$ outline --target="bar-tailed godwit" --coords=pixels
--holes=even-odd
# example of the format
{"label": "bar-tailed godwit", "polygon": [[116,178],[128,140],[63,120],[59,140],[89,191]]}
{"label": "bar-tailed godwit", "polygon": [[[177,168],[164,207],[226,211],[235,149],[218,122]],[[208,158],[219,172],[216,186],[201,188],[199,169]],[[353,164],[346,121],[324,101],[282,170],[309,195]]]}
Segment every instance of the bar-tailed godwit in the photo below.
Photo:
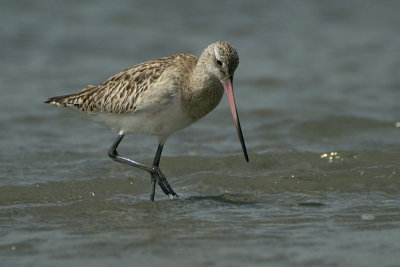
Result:
{"label": "bar-tailed godwit", "polygon": [[[225,90],[246,161],[249,160],[241,129],[235,101],[232,82],[234,73],[239,63],[239,58],[237,52],[233,46],[227,42],[219,41],[209,45],[203,52],[199,58],[189,54],[179,54],[150,61],[137,65],[116,74],[97,86],[90,85],[77,93],[49,98],[45,103],[71,108],[87,113],[91,119],[106,125],[119,132],[118,137],[109,150],[108,155],[115,161],[127,164],[148,171],[151,175],[152,180],[150,200],[154,202],[155,188],[156,181],[166,195],[177,197],[159,167],[160,157],[167,138],[173,133],[187,127],[210,112],[219,104]],[[116,150],[124,136],[129,133],[136,133],[157,136],[159,144],[152,166],[145,165],[136,161],[120,156]]]}

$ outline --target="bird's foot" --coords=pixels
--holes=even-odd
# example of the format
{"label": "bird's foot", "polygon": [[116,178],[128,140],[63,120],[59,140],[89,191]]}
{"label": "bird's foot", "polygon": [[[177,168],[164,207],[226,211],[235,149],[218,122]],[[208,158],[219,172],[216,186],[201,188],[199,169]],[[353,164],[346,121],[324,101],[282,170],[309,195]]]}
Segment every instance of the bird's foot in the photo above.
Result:
{"label": "bird's foot", "polygon": [[159,185],[161,187],[162,191],[172,199],[174,198],[178,198],[178,196],[173,190],[169,184],[166,178],[162,172],[161,171],[159,167],[153,166],[153,170],[151,173],[152,179],[156,179],[155,180]]}

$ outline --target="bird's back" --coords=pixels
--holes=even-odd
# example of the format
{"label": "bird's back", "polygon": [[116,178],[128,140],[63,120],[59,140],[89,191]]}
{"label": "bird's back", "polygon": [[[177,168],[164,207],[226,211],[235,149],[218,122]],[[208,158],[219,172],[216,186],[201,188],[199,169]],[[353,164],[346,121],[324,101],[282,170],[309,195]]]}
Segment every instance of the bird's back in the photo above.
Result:
{"label": "bird's back", "polygon": [[[198,58],[189,54],[178,54],[173,56],[150,61],[131,67],[116,74],[97,86],[89,85],[81,91],[77,93],[49,98],[45,103],[68,107],[83,111],[92,112],[101,112],[117,114],[129,113],[149,104],[142,96],[148,93],[156,95],[165,93],[162,91],[176,90],[185,83],[197,62]],[[173,88],[164,88],[166,87],[175,87]]]}

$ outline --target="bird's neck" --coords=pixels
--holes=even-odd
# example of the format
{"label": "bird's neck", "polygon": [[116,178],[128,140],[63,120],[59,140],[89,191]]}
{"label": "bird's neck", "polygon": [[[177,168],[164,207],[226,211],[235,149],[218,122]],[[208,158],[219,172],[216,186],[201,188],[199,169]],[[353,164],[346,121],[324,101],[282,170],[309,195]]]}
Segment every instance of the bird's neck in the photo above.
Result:
{"label": "bird's neck", "polygon": [[185,112],[194,120],[198,120],[207,114],[215,108],[219,103],[223,95],[223,88],[221,83],[218,78],[208,72],[206,67],[204,63],[200,59],[190,75],[188,82],[183,88],[181,94],[181,98]]}

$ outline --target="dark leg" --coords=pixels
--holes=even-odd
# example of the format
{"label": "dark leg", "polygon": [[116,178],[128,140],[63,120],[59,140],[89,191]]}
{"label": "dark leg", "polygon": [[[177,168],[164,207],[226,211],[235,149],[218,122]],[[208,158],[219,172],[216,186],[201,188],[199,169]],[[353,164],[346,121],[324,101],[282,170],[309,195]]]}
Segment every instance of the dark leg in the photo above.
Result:
{"label": "dark leg", "polygon": [[[151,174],[152,182],[151,189],[150,200],[154,202],[155,191],[155,187],[156,181],[160,182],[160,179],[157,179],[156,175],[152,173]],[[153,167],[159,167],[159,164],[163,147],[163,145],[159,145],[153,162]]]}
{"label": "dark leg", "polygon": [[171,197],[178,197],[176,193],[173,190],[167,181],[165,176],[164,176],[159,168],[159,164],[163,148],[163,145],[159,144],[153,163],[153,168],[155,169],[155,173],[151,173],[152,179],[152,189],[150,197],[150,201],[154,201],[155,189],[155,182],[157,181],[164,193],[170,196]]}
{"label": "dark leg", "polygon": [[162,151],[164,145],[159,145],[153,164],[153,166],[148,166],[132,160],[127,158],[121,157],[116,150],[118,146],[123,139],[124,135],[119,135],[108,152],[109,157],[118,162],[122,163],[142,169],[147,171],[151,174],[152,180],[152,186],[150,198],[154,202],[155,186],[155,182],[157,181],[164,193],[171,197],[177,197],[177,194],[174,192],[159,168],[159,164]]}
{"label": "dark leg", "polygon": [[157,178],[153,176],[155,175],[151,174],[151,180],[152,180],[151,184],[151,188],[150,201],[154,202],[155,192],[156,182]]}
{"label": "dark leg", "polygon": [[118,146],[122,140],[124,136],[125,135],[118,135],[117,139],[116,140],[108,152],[109,157],[113,159],[115,161],[129,165],[145,170],[151,173],[152,172],[154,172],[154,169],[151,167],[137,162],[130,159],[119,156],[118,152],[116,150]]}

